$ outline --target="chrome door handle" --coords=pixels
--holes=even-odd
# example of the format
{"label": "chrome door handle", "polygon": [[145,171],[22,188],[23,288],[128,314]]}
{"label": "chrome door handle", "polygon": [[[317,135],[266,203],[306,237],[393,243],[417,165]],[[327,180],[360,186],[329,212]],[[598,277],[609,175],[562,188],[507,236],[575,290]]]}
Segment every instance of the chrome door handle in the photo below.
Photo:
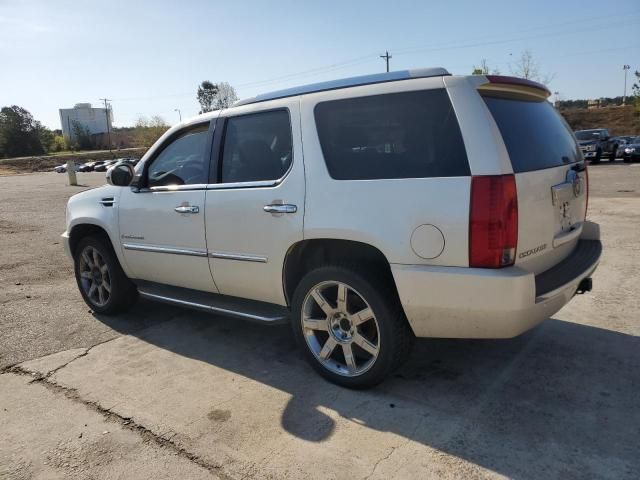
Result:
{"label": "chrome door handle", "polygon": [[184,206],[179,206],[174,208],[175,212],[180,213],[184,213],[195,214],[199,213],[199,207],[197,206],[186,206],[182,205]]}
{"label": "chrome door handle", "polygon": [[263,210],[268,213],[282,214],[287,213],[297,213],[297,206],[292,204],[270,204],[263,206]]}

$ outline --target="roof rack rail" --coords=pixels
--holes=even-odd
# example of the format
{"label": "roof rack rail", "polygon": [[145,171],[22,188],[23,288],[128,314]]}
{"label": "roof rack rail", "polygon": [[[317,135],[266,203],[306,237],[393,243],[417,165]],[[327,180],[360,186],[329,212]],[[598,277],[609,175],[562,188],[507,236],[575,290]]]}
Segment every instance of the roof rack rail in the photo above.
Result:
{"label": "roof rack rail", "polygon": [[442,76],[447,76],[451,75],[446,69],[439,67],[434,68],[422,68],[366,75],[335,80],[311,84],[275,91],[238,101],[232,106],[239,106],[294,96],[318,92],[372,84],[389,82],[417,78],[422,78]]}

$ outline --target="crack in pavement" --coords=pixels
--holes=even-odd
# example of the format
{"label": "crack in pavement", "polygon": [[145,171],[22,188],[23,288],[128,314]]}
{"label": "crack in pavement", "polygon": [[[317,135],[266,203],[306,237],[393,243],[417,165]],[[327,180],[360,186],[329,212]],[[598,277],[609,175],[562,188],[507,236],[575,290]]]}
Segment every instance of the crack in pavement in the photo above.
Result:
{"label": "crack in pavement", "polygon": [[375,472],[379,465],[384,461],[390,458],[390,456],[400,447],[396,446],[392,446],[391,449],[387,455],[381,458],[375,463],[373,468],[371,472],[365,477],[364,476],[363,480],[367,480],[374,475]]}
{"label": "crack in pavement", "polygon": [[64,386],[52,381],[50,376],[56,371],[81,357],[86,356],[93,347],[89,347],[86,352],[81,354],[66,364],[45,375],[36,375],[16,365],[8,369],[3,369],[2,374],[10,373],[23,376],[33,377],[29,384],[40,384],[57,394],[61,394],[70,400],[79,403],[103,416],[107,420],[116,423],[122,428],[135,432],[145,441],[154,442],[157,446],[171,450],[175,454],[184,458],[224,480],[233,480],[231,476],[224,473],[221,465],[212,463],[180,446],[172,440],[173,436],[168,439],[157,434],[143,425],[136,422],[132,418],[121,415],[101,406],[98,402],[83,399],[75,388]]}

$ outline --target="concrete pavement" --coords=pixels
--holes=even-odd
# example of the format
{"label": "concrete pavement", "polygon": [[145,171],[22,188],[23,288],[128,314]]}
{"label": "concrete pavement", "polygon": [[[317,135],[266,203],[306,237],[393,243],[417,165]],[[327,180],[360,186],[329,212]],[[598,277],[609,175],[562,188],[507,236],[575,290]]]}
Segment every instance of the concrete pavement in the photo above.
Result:
{"label": "concrete pavement", "polygon": [[[10,478],[337,478],[637,478],[640,467],[640,394],[640,300],[637,294],[640,199],[635,192],[611,192],[619,189],[634,190],[640,182],[640,166],[600,166],[591,168],[590,218],[602,224],[605,253],[591,294],[576,297],[569,306],[531,332],[514,339],[493,341],[419,340],[409,363],[387,382],[370,391],[348,391],[325,382],[302,361],[287,326],[269,327],[140,301],[131,313],[114,318],[90,315],[68,284],[70,273],[46,267],[51,276],[25,275],[25,286],[8,285],[11,294],[22,287],[38,293],[30,299],[6,296],[0,310],[3,332],[23,332],[5,340],[20,363],[6,367],[0,377],[0,473]],[[23,254],[25,265],[4,271],[17,276],[35,262],[32,255]],[[50,233],[45,220],[30,219],[45,240]],[[43,341],[26,352],[18,347],[23,341]],[[66,322],[71,322],[78,331],[65,337]],[[62,306],[56,292],[63,291],[68,304]]]}

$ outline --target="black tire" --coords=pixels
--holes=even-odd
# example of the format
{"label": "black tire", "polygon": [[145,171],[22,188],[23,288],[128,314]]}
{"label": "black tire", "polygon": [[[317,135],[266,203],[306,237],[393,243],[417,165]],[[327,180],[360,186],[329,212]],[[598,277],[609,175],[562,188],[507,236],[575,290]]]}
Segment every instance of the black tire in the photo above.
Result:
{"label": "black tire", "polygon": [[600,163],[602,155],[602,154],[601,150],[598,150],[595,157],[594,158],[592,162],[593,164],[597,164]]}
{"label": "black tire", "polygon": [[[349,388],[358,389],[369,388],[375,386],[406,361],[409,356],[414,338],[403,311],[393,282],[389,275],[379,270],[364,270],[360,267],[343,265],[317,267],[305,275],[296,288],[292,304],[292,326],[296,340],[306,359],[319,374],[333,383]],[[339,282],[345,284],[368,304],[374,315],[377,328],[378,348],[377,357],[369,369],[355,376],[343,376],[325,367],[312,351],[306,340],[302,323],[303,305],[311,290],[324,282]],[[358,331],[359,327],[353,327]]]}
{"label": "black tire", "polygon": [[[74,252],[74,268],[77,285],[86,304],[95,312],[101,314],[112,314],[124,311],[131,307],[137,298],[137,290],[135,286],[123,271],[109,240],[102,235],[91,235],[81,239],[76,246]],[[95,292],[90,296],[86,283],[92,281],[82,277],[82,273],[87,274],[85,269],[81,274],[81,269],[87,268],[87,262],[82,259],[83,253],[92,252],[91,248],[96,251],[106,267],[106,273],[101,274],[103,279],[107,278],[110,286],[110,292],[105,296],[104,303],[100,304],[98,299],[94,298]],[[106,287],[101,290],[106,293]]]}

